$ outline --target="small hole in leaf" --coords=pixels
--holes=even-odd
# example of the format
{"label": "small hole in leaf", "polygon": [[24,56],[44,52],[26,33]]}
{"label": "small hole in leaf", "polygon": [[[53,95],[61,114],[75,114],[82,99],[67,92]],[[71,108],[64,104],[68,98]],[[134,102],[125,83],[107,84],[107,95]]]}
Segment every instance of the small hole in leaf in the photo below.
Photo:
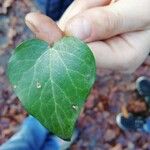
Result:
{"label": "small hole in leaf", "polygon": [[78,110],[78,106],[76,105],[72,105],[72,107],[76,112]]}
{"label": "small hole in leaf", "polygon": [[40,83],[38,82],[37,81],[36,86],[39,90],[41,87],[42,87]]}

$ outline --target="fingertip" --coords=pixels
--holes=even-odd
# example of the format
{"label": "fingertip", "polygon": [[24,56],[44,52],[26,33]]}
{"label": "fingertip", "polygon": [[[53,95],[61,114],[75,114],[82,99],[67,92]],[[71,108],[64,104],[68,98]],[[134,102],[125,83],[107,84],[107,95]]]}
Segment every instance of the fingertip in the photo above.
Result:
{"label": "fingertip", "polygon": [[30,29],[36,36],[38,38],[42,40],[44,40],[48,42],[49,44],[53,43],[57,41],[61,38],[62,38],[63,34],[62,32],[54,21],[45,15],[38,12],[30,12],[32,13],[28,13],[25,17],[25,22],[26,24]]}
{"label": "fingertip", "polygon": [[28,13],[25,17],[25,22],[26,24],[33,33],[36,34],[39,32],[38,28],[33,24],[35,24],[33,19],[35,18],[34,15],[36,13]]}
{"label": "fingertip", "polygon": [[31,12],[27,14],[26,13],[25,20],[25,21],[29,21],[35,19],[33,18],[39,15],[42,15],[38,12]]}

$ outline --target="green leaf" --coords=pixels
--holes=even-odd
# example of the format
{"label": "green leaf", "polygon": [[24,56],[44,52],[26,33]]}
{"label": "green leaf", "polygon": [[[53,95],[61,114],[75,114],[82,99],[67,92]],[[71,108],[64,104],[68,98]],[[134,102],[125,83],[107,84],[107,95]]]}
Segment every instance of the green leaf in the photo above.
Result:
{"label": "green leaf", "polygon": [[94,57],[91,51],[86,44],[77,39],[73,37],[65,37],[50,47],[47,42],[36,39],[29,40],[23,43],[17,47],[14,53],[10,59],[8,66],[8,71],[9,79],[13,86],[16,93],[23,105],[27,111],[41,122],[47,129],[63,139],[69,140],[71,137],[74,129],[74,125],[86,100],[86,99],[95,80],[96,74],[96,69]]}

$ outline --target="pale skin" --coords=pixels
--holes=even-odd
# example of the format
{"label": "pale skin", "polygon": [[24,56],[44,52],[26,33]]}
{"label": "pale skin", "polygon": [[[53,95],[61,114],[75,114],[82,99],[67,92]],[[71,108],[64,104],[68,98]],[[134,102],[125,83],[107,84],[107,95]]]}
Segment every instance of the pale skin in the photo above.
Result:
{"label": "pale skin", "polygon": [[42,14],[38,13],[28,13],[25,19],[27,25],[36,36],[38,38],[46,41],[49,43],[53,43],[57,41],[65,35],[70,36],[74,36],[86,42],[91,49],[95,57],[97,66],[99,68],[104,68],[116,70],[127,73],[131,73],[135,71],[144,61],[150,52],[150,0],[119,0],[115,1],[107,0],[75,0],[72,4],[66,11],[61,18],[57,24],[48,17]]}

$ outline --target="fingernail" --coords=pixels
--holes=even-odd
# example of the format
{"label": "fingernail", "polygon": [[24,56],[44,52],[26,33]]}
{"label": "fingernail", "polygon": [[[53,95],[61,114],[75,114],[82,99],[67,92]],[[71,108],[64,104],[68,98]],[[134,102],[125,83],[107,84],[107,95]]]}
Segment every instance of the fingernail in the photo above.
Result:
{"label": "fingernail", "polygon": [[37,29],[31,21],[27,20],[25,20],[26,24],[30,29],[31,31],[35,33],[39,33],[38,29]]}
{"label": "fingernail", "polygon": [[82,40],[85,40],[89,38],[91,34],[91,25],[86,19],[82,17],[83,18],[78,18],[73,20],[70,24],[67,30],[67,33],[70,35],[72,35]]}

